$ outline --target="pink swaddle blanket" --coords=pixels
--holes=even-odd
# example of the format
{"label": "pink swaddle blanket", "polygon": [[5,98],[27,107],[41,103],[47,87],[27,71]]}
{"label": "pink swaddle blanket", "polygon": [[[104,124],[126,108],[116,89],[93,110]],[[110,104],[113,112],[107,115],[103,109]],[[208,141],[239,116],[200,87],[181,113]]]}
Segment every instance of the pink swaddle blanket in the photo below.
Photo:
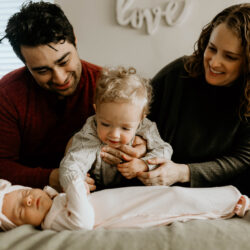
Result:
{"label": "pink swaddle blanket", "polygon": [[249,198],[242,195],[235,187],[231,186],[211,188],[194,188],[172,187],[154,186],[152,187],[131,187],[109,190],[105,190],[98,192],[92,194],[89,199],[95,211],[95,223],[94,228],[104,227],[109,228],[134,227],[141,228],[159,225],[166,225],[176,221],[185,221],[193,219],[209,219],[230,218],[235,215],[243,216],[249,208]]}

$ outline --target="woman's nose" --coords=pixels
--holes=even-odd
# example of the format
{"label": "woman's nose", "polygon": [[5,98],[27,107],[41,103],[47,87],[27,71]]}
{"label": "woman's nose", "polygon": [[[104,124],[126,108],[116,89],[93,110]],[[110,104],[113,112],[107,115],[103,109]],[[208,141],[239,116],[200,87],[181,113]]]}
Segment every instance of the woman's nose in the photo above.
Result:
{"label": "woman's nose", "polygon": [[210,61],[210,66],[214,68],[221,66],[221,59],[220,55],[217,54],[213,56]]}

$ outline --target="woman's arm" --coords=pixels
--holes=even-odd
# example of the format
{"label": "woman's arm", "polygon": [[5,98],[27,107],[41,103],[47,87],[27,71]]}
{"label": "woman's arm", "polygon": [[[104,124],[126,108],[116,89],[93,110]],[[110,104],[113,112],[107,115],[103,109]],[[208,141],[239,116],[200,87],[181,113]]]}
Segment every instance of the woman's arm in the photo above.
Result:
{"label": "woman's arm", "polygon": [[178,182],[182,183],[189,182],[190,180],[190,172],[189,167],[185,164],[177,164],[170,160],[162,158],[154,158],[148,160],[150,164],[160,165],[157,168],[148,172],[142,172],[138,173],[137,178],[145,185],[151,186],[154,185],[161,185],[170,186]]}
{"label": "woman's arm", "polygon": [[190,171],[190,182],[192,187],[207,186],[212,186],[223,183],[228,182],[232,183],[239,176],[245,173],[249,172],[250,162],[250,124],[247,122],[242,122],[238,129],[230,151],[222,155],[218,155],[218,157],[211,161],[204,162],[198,163],[192,163],[188,164]]}
{"label": "woman's arm", "polygon": [[217,158],[213,161],[187,164],[177,164],[172,161],[158,158],[150,161],[155,164],[160,164],[158,168],[149,172],[139,173],[138,178],[146,185],[171,185],[177,182],[190,182],[190,187],[203,187],[220,185],[231,184],[242,174],[249,172],[250,160],[250,125],[245,123],[241,125],[241,127],[238,132],[238,136],[235,140],[235,144],[232,150],[227,155],[223,155]]}

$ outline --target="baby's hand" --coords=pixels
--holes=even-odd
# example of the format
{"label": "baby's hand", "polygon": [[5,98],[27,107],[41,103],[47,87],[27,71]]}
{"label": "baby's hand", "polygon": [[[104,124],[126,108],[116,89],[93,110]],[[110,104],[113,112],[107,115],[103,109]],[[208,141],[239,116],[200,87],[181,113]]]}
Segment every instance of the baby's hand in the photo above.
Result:
{"label": "baby's hand", "polygon": [[126,178],[129,179],[135,178],[136,177],[138,172],[143,172],[148,171],[148,167],[146,163],[142,160],[141,159],[133,158],[131,161],[119,164],[117,166],[118,171]]}

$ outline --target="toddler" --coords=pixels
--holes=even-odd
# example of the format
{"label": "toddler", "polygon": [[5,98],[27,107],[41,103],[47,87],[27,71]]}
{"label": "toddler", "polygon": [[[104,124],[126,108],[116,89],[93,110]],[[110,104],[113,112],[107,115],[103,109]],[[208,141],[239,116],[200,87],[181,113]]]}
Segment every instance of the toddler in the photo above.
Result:
{"label": "toddler", "polygon": [[[151,94],[152,90],[149,81],[137,75],[134,68],[125,69],[124,67],[119,67],[115,69],[108,68],[103,70],[98,80],[94,100],[94,106],[96,114],[88,119],[82,129],[73,136],[72,144],[61,162],[59,170],[60,176],[60,183],[65,191],[67,187],[67,180],[79,167],[83,181],[90,170],[91,175],[95,180],[97,187],[101,188],[125,186],[129,185],[128,180],[136,177],[138,172],[149,171],[157,166],[148,164],[148,159],[155,157],[170,159],[172,154],[172,147],[161,139],[157,129],[156,124],[145,118],[149,111],[149,107],[151,100]],[[107,145],[118,149],[121,145],[132,144],[136,134],[141,137],[147,142],[147,152],[145,156],[140,159],[135,158],[131,161],[114,166],[103,161],[100,154],[103,146]]]}
{"label": "toddler", "polygon": [[30,224],[34,226],[41,225],[43,229],[51,229],[57,231],[66,230],[64,229],[72,230],[104,228],[142,228],[169,224],[175,221],[185,221],[193,219],[210,219],[229,218],[235,215],[243,216],[249,208],[249,201],[248,197],[241,195],[239,191],[233,186],[206,188],[194,188],[155,186],[143,186],[108,189],[89,194],[86,186],[79,176],[75,176],[70,182],[65,193],[58,194],[54,189],[47,187],[43,190],[13,185],[13,187],[10,182],[0,179],[0,227],[5,231],[24,224]]}

